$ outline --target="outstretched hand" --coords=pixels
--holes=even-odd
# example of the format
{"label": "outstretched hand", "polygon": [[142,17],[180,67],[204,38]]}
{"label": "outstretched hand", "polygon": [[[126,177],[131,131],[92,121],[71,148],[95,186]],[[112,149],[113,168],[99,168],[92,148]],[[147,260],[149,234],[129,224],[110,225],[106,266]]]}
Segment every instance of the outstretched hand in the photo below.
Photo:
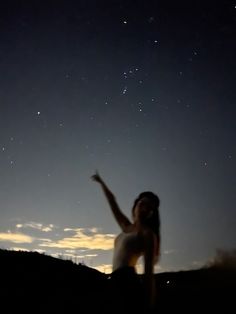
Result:
{"label": "outstretched hand", "polygon": [[96,182],[101,183],[103,183],[103,181],[98,172],[97,170],[94,175],[91,176],[91,179]]}

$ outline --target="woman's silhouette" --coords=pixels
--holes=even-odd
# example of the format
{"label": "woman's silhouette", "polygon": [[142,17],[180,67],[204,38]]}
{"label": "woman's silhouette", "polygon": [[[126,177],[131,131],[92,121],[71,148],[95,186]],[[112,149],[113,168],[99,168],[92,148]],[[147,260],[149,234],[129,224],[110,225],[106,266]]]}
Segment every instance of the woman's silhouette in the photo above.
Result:
{"label": "woman's silhouette", "polygon": [[[149,191],[141,193],[134,202],[132,210],[133,223],[122,213],[113,194],[107,186],[97,171],[91,178],[100,184],[107,199],[116,220],[122,231],[115,239],[113,261],[113,270],[110,277],[117,294],[115,297],[119,298],[120,305],[123,302],[126,309],[134,310],[136,304],[138,309],[141,311],[141,304],[153,308],[155,301],[155,296],[154,265],[158,260],[160,253],[160,226],[159,209],[160,201],[157,195]],[[135,266],[140,256],[144,256],[144,272],[142,285],[137,275],[135,270]]]}

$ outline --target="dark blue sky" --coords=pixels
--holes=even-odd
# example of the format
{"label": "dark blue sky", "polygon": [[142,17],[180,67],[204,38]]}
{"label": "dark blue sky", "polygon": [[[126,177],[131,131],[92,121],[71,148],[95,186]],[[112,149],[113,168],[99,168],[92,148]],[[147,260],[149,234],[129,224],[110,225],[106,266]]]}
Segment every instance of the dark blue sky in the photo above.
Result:
{"label": "dark blue sky", "polygon": [[[162,256],[159,270],[190,268],[201,265],[214,255],[217,248],[232,249],[236,246],[235,181],[235,114],[236,48],[235,43],[236,9],[233,1],[225,1],[221,4],[179,2],[175,4],[159,1],[48,1],[44,4],[40,1],[10,1],[0,6],[0,129],[0,246],[7,248],[43,249],[49,254],[63,254],[83,258],[94,266],[111,265],[112,247],[111,240],[119,230],[99,187],[89,179],[97,168],[115,195],[121,207],[129,217],[133,201],[141,191],[150,190],[158,194],[161,200]],[[68,244],[78,240],[96,243],[91,246],[81,242]]]}

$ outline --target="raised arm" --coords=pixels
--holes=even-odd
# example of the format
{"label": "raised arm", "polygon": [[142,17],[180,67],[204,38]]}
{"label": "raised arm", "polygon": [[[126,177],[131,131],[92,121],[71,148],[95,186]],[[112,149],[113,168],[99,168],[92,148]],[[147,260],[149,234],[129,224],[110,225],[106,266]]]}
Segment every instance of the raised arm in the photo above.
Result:
{"label": "raised arm", "polygon": [[127,229],[131,224],[131,223],[127,217],[123,214],[119,207],[113,194],[109,189],[98,173],[97,171],[91,178],[96,182],[100,183],[101,186],[109,204],[115,218],[117,222],[123,231],[126,231]]}

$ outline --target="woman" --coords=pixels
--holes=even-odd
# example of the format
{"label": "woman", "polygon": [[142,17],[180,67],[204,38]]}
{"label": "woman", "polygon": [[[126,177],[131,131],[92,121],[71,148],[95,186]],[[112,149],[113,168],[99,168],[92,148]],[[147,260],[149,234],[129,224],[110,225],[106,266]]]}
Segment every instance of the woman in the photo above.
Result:
{"label": "woman", "polygon": [[[135,201],[132,210],[133,223],[123,214],[118,205],[114,196],[97,172],[91,178],[100,184],[107,199],[116,220],[122,231],[115,240],[113,262],[113,271],[110,277],[116,288],[116,292],[126,307],[130,305],[130,310],[134,310],[134,306],[138,304],[137,308],[141,309],[140,298],[141,298],[146,307],[153,308],[155,301],[155,289],[154,266],[158,260],[160,253],[160,228],[159,209],[160,201],[157,195],[151,192],[142,192]],[[141,289],[140,281],[135,271],[135,266],[138,260],[142,255],[144,258],[144,273],[142,287]],[[143,291],[142,296],[140,291]]]}

